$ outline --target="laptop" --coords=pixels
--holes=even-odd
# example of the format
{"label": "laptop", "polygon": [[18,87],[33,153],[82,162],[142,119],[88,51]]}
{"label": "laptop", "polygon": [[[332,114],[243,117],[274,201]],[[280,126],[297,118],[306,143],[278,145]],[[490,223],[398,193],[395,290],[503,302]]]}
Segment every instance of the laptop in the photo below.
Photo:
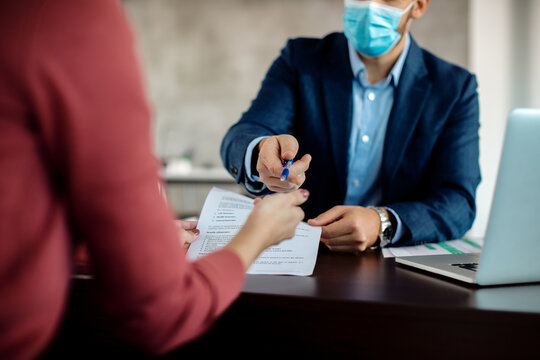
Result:
{"label": "laptop", "polygon": [[459,254],[400,257],[396,258],[397,263],[413,267],[470,283],[481,285],[493,285],[532,282],[540,281],[540,109],[516,109],[509,115],[497,181],[482,252],[482,254]]}

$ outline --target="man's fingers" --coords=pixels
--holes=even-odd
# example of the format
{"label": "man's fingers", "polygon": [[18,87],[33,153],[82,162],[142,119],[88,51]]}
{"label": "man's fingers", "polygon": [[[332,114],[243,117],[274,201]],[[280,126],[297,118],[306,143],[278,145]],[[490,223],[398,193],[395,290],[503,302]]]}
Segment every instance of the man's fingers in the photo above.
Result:
{"label": "man's fingers", "polygon": [[267,186],[268,189],[273,192],[278,193],[288,193],[295,190],[295,188],[287,188],[272,186]]}
{"label": "man's fingers", "polygon": [[305,173],[297,174],[290,172],[288,177],[286,181],[281,181],[281,173],[283,170],[282,166],[279,169],[279,176],[274,176],[267,173],[263,174],[265,175],[260,174],[260,179],[267,185],[273,185],[278,187],[287,188],[290,190],[296,190],[302,185],[305,180]]}
{"label": "man's fingers", "polygon": [[[268,185],[266,178],[273,178],[280,179],[283,168],[283,160],[292,160],[297,154],[299,147],[298,142],[294,136],[290,135],[278,135],[263,140],[264,142],[261,147],[257,164],[257,169],[263,181]],[[290,166],[290,173],[288,181],[293,183],[298,187],[303,183],[302,174],[309,168],[309,164],[311,160],[311,156],[307,154]]]}
{"label": "man's fingers", "polygon": [[356,245],[325,245],[332,251],[338,253],[350,253],[357,254],[357,255],[364,251],[365,251],[365,249],[361,249],[358,244]]}
{"label": "man's fingers", "polygon": [[333,237],[329,237],[323,236],[321,233],[321,241],[323,241],[326,245],[331,246],[347,246],[358,245],[359,243],[352,233],[348,233],[339,236]]}
{"label": "man's fingers", "polygon": [[282,136],[273,136],[262,140],[257,163],[257,170],[262,178],[266,176],[279,178],[281,174],[282,168],[281,149],[280,144],[278,138]]}
{"label": "man's fingers", "polygon": [[274,180],[266,182],[265,183],[269,190],[276,192],[285,193],[287,193],[298,189],[298,187],[293,184],[289,182],[282,182],[279,180]]}
{"label": "man's fingers", "polygon": [[287,179],[286,183],[288,183],[295,189],[296,189],[302,185],[304,183],[305,179],[305,174],[303,173],[299,175],[292,173],[290,173]]}
{"label": "man's fingers", "polygon": [[321,238],[332,239],[339,239],[339,238],[352,233],[352,229],[342,220],[337,221],[333,222],[328,225],[322,227]]}
{"label": "man's fingers", "polygon": [[281,172],[283,167],[281,157],[280,159],[279,154],[272,151],[264,151],[259,153],[259,159],[257,164],[257,168],[262,180],[263,176],[279,178],[281,176]]}
{"label": "man's fingers", "polygon": [[282,182],[279,178],[267,177],[261,177],[261,181],[265,183],[270,190],[278,192],[290,192],[298,189],[299,187],[295,182],[291,181],[291,178],[286,181]]}
{"label": "man's fingers", "polygon": [[309,219],[308,222],[310,225],[319,226],[323,226],[328,224],[336,220],[342,216],[344,212],[343,208],[339,206],[336,206],[331,209],[321,214],[314,219]]}
{"label": "man's fingers", "polygon": [[292,164],[290,168],[290,172],[299,175],[305,173],[308,169],[312,158],[310,154],[305,154],[301,159],[296,161]]}
{"label": "man's fingers", "polygon": [[277,137],[278,143],[279,141],[281,160],[289,160],[294,159],[298,151],[299,147],[298,142],[294,136],[290,135],[280,135]]}
{"label": "man's fingers", "polygon": [[299,160],[293,163],[290,168],[290,173],[287,181],[294,183],[297,186],[301,186],[305,180],[305,172],[309,169],[309,165],[311,161],[311,155],[306,154]]}

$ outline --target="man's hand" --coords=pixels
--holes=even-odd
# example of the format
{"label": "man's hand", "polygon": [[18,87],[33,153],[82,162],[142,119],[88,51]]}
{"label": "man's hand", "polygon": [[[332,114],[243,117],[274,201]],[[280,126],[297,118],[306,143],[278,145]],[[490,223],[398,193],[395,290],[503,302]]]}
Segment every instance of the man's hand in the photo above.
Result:
{"label": "man's hand", "polygon": [[299,160],[295,161],[289,170],[289,175],[287,181],[282,182],[280,178],[283,168],[282,161],[294,159],[298,151],[299,145],[297,140],[292,135],[279,135],[265,138],[258,145],[259,154],[257,162],[257,171],[262,182],[271,190],[275,192],[288,192],[296,190],[303,184],[306,178],[305,173],[309,167],[311,157],[308,153]]}
{"label": "man's hand", "polygon": [[380,218],[375,210],[358,206],[336,206],[331,209],[318,216],[317,218],[308,220],[308,224],[315,226],[322,226],[321,240],[330,250],[338,252],[349,252],[357,254],[364,251],[374,244],[378,238],[381,225]]}

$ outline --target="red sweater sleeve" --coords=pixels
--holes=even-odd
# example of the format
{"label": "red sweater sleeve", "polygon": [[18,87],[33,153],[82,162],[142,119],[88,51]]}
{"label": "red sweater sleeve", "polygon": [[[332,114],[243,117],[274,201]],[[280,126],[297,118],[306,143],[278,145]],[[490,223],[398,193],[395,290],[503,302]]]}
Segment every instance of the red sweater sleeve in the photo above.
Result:
{"label": "red sweater sleeve", "polygon": [[169,209],[158,191],[158,163],[152,154],[150,138],[150,114],[143,88],[133,38],[120,3],[110,0],[44,0],[36,16],[35,30],[29,40],[28,64],[25,77],[28,99],[36,114],[36,122],[45,161],[58,185],[59,197],[63,199],[73,232],[87,243],[104,306],[124,337],[152,353],[162,353],[199,335],[224,311],[239,294],[244,277],[242,264],[237,255],[229,251],[220,251],[193,263],[186,261]]}

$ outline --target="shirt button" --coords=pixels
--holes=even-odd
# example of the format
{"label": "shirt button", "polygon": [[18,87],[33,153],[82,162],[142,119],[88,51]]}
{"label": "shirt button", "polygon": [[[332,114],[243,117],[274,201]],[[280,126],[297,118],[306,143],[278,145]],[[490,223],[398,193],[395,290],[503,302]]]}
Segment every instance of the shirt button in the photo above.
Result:
{"label": "shirt button", "polygon": [[358,187],[360,184],[359,180],[358,179],[354,179],[353,181],[353,185],[354,187]]}
{"label": "shirt button", "polygon": [[368,99],[371,101],[375,100],[375,96],[376,97],[374,93],[373,92],[369,92],[368,95]]}
{"label": "shirt button", "polygon": [[362,138],[363,143],[368,143],[370,140],[369,136],[367,135],[363,135]]}

